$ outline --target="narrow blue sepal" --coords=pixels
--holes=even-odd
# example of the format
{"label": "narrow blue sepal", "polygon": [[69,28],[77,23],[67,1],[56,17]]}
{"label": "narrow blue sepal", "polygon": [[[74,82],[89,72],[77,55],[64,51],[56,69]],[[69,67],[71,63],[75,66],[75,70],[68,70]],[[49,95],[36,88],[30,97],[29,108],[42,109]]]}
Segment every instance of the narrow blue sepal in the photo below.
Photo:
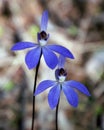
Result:
{"label": "narrow blue sepal", "polygon": [[31,48],[37,46],[38,44],[30,42],[19,42],[15,44],[11,49],[13,51],[24,50],[22,49]]}
{"label": "narrow blue sepal", "polygon": [[65,85],[63,85],[62,89],[65,95],[67,100],[69,103],[71,105],[76,108],[78,105],[78,96],[76,92],[70,87],[68,87]]}
{"label": "narrow blue sepal", "polygon": [[47,30],[48,20],[48,12],[49,11],[45,10],[42,15],[41,22],[41,31],[46,31]]}
{"label": "narrow blue sepal", "polygon": [[40,82],[34,94],[34,96],[35,96],[41,93],[50,87],[54,86],[56,83],[55,81],[49,80],[45,80],[41,82]]}
{"label": "narrow blue sepal", "polygon": [[54,54],[51,50],[46,47],[43,47],[42,50],[44,58],[46,63],[49,68],[54,69],[58,63],[58,59],[56,55],[57,54]]}
{"label": "narrow blue sepal", "polygon": [[39,61],[40,56],[41,52],[41,48],[39,47],[36,48],[31,50],[27,53],[27,54],[25,58],[25,61],[29,69],[32,69],[36,67]]}
{"label": "narrow blue sepal", "polygon": [[78,90],[84,94],[88,96],[91,96],[90,92],[88,90],[85,85],[79,82],[74,80],[69,80],[71,81],[66,81],[64,84],[67,86],[69,86]]}
{"label": "narrow blue sepal", "polygon": [[47,45],[48,48],[64,56],[65,57],[72,59],[74,59],[74,57],[70,50],[69,50],[66,48],[60,45],[54,45],[56,44],[52,45]]}
{"label": "narrow blue sepal", "polygon": [[61,89],[60,85],[57,84],[57,85],[52,88],[49,92],[48,97],[48,102],[51,109],[53,109],[57,106],[60,96]]}
{"label": "narrow blue sepal", "polygon": [[60,55],[58,61],[58,68],[64,68],[65,63],[66,59],[63,55]]}

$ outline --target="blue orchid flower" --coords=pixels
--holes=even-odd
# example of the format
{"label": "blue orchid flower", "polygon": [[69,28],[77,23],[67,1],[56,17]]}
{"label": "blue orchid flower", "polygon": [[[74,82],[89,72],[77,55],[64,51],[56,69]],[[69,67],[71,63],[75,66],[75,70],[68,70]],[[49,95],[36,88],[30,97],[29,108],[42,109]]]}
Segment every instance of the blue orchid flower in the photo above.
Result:
{"label": "blue orchid flower", "polygon": [[51,109],[54,109],[57,105],[60,98],[61,91],[63,91],[65,95],[67,100],[69,103],[70,104],[74,107],[77,107],[78,105],[78,96],[74,89],[76,89],[83,93],[84,94],[88,96],[90,96],[90,94],[87,88],[81,83],[77,81],[71,80],[67,81],[65,80],[67,75],[67,73],[64,68],[65,60],[66,59],[62,56],[60,56],[59,59],[58,69],[56,69],[55,73],[56,81],[50,80],[45,80],[40,83],[37,88],[34,94],[34,96],[39,94],[43,92],[45,90],[51,87],[51,88],[48,95],[48,102],[50,106]]}
{"label": "blue orchid flower", "polygon": [[25,41],[27,42],[19,42],[14,45],[11,49],[12,51],[16,51],[21,50],[28,48],[32,48],[33,49],[29,50],[25,58],[25,61],[29,69],[32,69],[36,67],[39,61],[42,54],[43,54],[45,61],[48,67],[51,67],[49,68],[54,69],[58,63],[58,59],[55,53],[54,52],[58,53],[68,58],[74,59],[74,57],[72,53],[67,49],[64,47],[60,45],[52,44],[47,45],[47,42],[49,38],[49,34],[47,34],[46,29],[47,31],[48,17],[48,12],[46,11],[44,11],[42,15],[41,22],[40,31],[37,35],[38,43],[29,42]]}

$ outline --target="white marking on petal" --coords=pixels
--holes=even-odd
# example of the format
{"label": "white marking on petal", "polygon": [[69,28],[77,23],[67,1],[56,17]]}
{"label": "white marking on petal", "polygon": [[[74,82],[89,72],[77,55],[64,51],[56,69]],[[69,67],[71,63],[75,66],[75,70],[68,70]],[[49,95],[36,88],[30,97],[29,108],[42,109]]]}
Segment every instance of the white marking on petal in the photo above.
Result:
{"label": "white marking on petal", "polygon": [[62,83],[65,81],[66,77],[67,76],[62,76],[64,75],[60,76],[59,77],[59,82]]}
{"label": "white marking on petal", "polygon": [[40,40],[39,41],[40,46],[45,46],[47,44],[47,40],[42,40],[44,39]]}

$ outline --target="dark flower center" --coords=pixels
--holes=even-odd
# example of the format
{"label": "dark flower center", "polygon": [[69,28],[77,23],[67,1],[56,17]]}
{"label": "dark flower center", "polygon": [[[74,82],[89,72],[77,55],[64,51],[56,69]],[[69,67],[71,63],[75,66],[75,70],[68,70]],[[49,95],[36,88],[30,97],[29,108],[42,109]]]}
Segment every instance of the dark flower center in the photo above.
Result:
{"label": "dark flower center", "polygon": [[43,32],[40,32],[40,39],[47,40],[48,36],[46,32],[45,31],[41,31]]}
{"label": "dark flower center", "polygon": [[67,76],[67,72],[62,68],[58,69],[56,69],[55,74],[56,79],[59,80],[60,75],[61,76],[65,76],[66,77]]}
{"label": "dark flower center", "polygon": [[66,76],[67,74],[67,72],[62,68],[60,69],[59,70],[59,76]]}

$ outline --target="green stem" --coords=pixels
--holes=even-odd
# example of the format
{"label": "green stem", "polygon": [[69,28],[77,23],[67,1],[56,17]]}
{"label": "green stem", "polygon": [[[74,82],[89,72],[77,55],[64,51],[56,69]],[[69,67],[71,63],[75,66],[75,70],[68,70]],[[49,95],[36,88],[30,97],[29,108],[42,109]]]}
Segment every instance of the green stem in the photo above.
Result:
{"label": "green stem", "polygon": [[34,120],[36,115],[35,110],[35,102],[36,102],[34,94],[35,93],[37,80],[38,74],[40,63],[40,61],[42,53],[41,53],[38,64],[36,68],[35,77],[34,83],[33,96],[33,105],[32,118],[32,123],[31,130],[34,130]]}

